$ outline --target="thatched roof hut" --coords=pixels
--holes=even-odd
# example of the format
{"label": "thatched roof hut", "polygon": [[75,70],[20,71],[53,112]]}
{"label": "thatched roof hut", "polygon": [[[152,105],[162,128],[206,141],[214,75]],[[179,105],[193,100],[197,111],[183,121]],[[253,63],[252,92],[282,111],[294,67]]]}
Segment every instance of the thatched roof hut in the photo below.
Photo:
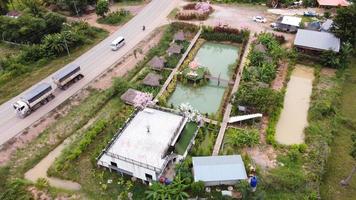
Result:
{"label": "thatched roof hut", "polygon": [[177,54],[181,53],[182,48],[183,48],[182,46],[175,43],[171,43],[170,47],[168,48],[167,52],[169,56],[173,54]]}
{"label": "thatched roof hut", "polygon": [[164,67],[165,61],[166,63],[165,59],[157,56],[153,57],[149,62],[150,63],[148,63],[151,68],[151,69],[155,70],[159,70],[159,71],[163,69]]}
{"label": "thatched roof hut", "polygon": [[266,53],[266,49],[267,50],[265,46],[263,44],[259,43],[260,44],[256,44],[254,47],[254,51],[264,53]]}
{"label": "thatched roof hut", "polygon": [[185,36],[183,31],[181,31],[177,32],[174,36],[174,41],[184,41],[185,40]]}
{"label": "thatched roof hut", "polygon": [[162,78],[162,76],[158,74],[152,73],[150,73],[143,79],[142,84],[150,86],[155,87],[160,85],[160,81]]}

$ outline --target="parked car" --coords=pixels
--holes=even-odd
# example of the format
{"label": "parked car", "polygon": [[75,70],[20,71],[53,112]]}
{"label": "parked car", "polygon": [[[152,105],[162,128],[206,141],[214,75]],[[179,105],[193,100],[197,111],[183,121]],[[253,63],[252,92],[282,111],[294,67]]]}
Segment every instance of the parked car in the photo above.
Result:
{"label": "parked car", "polygon": [[266,23],[267,22],[266,18],[265,18],[261,16],[254,16],[253,19],[253,21],[261,23]]}
{"label": "parked car", "polygon": [[305,11],[304,14],[304,16],[312,17],[316,17],[317,15],[318,14],[314,11]]}

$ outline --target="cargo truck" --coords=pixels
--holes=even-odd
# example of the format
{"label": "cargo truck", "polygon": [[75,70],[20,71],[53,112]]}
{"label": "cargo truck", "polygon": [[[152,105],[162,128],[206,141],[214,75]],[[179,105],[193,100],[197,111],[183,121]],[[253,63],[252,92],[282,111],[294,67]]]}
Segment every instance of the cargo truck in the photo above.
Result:
{"label": "cargo truck", "polygon": [[57,87],[63,90],[67,89],[70,85],[83,78],[84,77],[80,72],[80,66],[76,64],[71,64],[69,65],[60,71],[52,77],[53,82],[57,85]]}
{"label": "cargo truck", "polygon": [[[17,115],[21,118],[23,118],[30,114],[30,113],[54,98],[53,92],[54,90],[51,85],[52,84],[46,83],[41,83],[35,87],[23,96],[18,101],[13,104],[13,108],[15,109]],[[57,87],[63,90],[67,89],[71,84],[85,77],[80,73],[80,66],[76,64],[70,64],[52,77],[53,82],[55,83]]]}
{"label": "cargo truck", "polygon": [[35,87],[21,97],[18,101],[13,104],[13,108],[15,109],[16,113],[19,117],[23,118],[30,114],[30,113],[38,108],[42,105],[46,104],[49,101],[54,98],[52,86],[48,83],[40,83]]}

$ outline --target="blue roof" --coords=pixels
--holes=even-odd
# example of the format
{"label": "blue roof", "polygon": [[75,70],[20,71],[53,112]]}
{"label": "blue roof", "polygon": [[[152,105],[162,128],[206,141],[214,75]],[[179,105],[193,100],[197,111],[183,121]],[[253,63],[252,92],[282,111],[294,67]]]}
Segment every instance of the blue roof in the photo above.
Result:
{"label": "blue roof", "polygon": [[244,164],[240,155],[229,155],[225,156],[215,156],[197,157],[193,157],[194,180],[197,181],[209,182],[210,181],[225,181],[240,180],[247,179],[247,176]]}
{"label": "blue roof", "polygon": [[49,88],[51,88],[51,85],[47,83],[43,82],[44,83],[41,83],[36,86],[28,92],[22,96],[22,98],[28,101],[31,101],[31,99],[38,95],[40,93],[44,91]]}
{"label": "blue roof", "polygon": [[74,63],[70,64],[66,67],[58,72],[58,73],[53,76],[53,79],[58,80],[59,80],[66,76],[70,73],[78,68],[79,68],[81,67],[77,64],[72,64]]}

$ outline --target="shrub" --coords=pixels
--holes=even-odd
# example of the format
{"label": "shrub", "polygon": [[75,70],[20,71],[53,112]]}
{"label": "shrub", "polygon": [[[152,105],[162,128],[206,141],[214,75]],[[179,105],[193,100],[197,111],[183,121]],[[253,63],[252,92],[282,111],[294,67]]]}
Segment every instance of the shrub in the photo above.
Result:
{"label": "shrub", "polygon": [[38,178],[36,181],[36,182],[35,186],[39,189],[41,190],[45,188],[49,187],[49,183],[47,179],[45,178]]}
{"label": "shrub", "polygon": [[249,32],[248,30],[241,30],[241,31],[237,29],[220,27],[203,27],[203,31],[201,35],[202,38],[207,40],[218,41],[229,41],[238,43],[242,43],[248,40]]}
{"label": "shrub", "polygon": [[130,12],[126,10],[122,9],[119,10],[114,12],[109,13],[106,17],[100,18],[97,21],[98,23],[107,24],[117,25],[122,23],[126,21],[130,16]]}
{"label": "shrub", "polygon": [[195,196],[200,196],[204,195],[205,191],[204,192],[205,187],[204,182],[200,181],[196,182],[193,182],[191,185],[192,194]]}
{"label": "shrub", "polygon": [[231,145],[233,147],[239,148],[244,147],[246,146],[251,147],[259,143],[259,134],[258,130],[240,130],[232,128],[230,128],[227,130],[226,137],[226,143]]}

